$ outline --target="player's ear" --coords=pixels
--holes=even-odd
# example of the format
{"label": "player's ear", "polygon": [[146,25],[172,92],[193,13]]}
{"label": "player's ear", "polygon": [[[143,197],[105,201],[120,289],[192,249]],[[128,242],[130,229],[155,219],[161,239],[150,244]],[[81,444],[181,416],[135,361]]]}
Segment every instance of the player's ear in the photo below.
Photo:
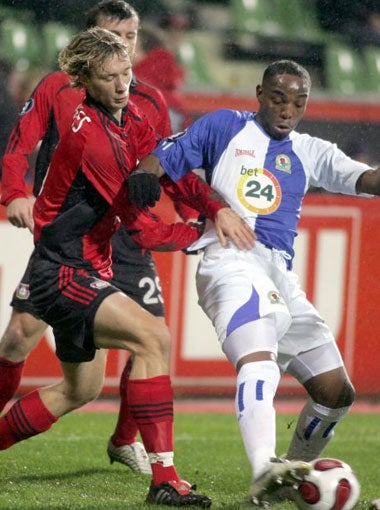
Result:
{"label": "player's ear", "polygon": [[260,103],[260,98],[263,92],[263,88],[262,85],[257,85],[256,88],[256,98],[257,98]]}

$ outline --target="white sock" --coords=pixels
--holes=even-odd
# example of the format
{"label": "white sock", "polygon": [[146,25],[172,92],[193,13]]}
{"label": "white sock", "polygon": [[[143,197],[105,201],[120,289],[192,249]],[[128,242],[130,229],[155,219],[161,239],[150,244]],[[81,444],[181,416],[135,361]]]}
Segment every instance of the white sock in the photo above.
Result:
{"label": "white sock", "polygon": [[322,452],[326,447],[332,438],[334,433],[334,429],[337,424],[347,413],[351,406],[342,407],[335,409],[328,408],[316,403],[310,398],[305,405],[299,417],[296,428],[286,458],[291,459],[310,461],[320,457]]}
{"label": "white sock", "polygon": [[259,361],[245,364],[240,370],[237,379],[237,391],[235,401],[235,410],[246,452],[252,468],[255,479],[267,469],[270,458],[275,456],[276,432],[276,419],[273,401],[280,378],[280,372],[276,363],[271,361]]}

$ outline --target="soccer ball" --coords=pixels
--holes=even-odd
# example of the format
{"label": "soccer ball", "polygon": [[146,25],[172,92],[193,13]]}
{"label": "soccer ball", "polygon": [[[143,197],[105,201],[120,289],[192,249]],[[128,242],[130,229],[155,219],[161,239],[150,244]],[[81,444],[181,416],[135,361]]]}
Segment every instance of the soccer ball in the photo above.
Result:
{"label": "soccer ball", "polygon": [[295,497],[295,502],[300,510],[349,510],[353,509],[358,501],[360,494],[360,486],[356,476],[348,464],[340,460],[329,458],[320,458],[311,462],[313,469],[307,474],[299,485]]}

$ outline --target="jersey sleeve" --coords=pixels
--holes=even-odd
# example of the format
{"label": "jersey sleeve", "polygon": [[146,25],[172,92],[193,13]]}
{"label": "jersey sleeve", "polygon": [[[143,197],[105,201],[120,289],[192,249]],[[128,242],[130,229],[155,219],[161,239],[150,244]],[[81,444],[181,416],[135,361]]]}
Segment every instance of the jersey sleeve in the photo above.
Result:
{"label": "jersey sleeve", "polygon": [[142,248],[157,251],[175,251],[185,249],[198,239],[201,235],[197,228],[180,222],[169,224],[165,223],[160,217],[152,213],[149,209],[137,207],[129,201],[127,187],[123,185],[114,200],[113,207],[120,220],[135,243]]}
{"label": "jersey sleeve", "polygon": [[139,208],[128,202],[128,199],[123,191],[123,198],[119,197],[117,212],[128,233],[136,244],[142,248],[157,251],[175,251],[182,250],[188,247],[200,237],[200,233],[197,228],[180,222],[169,224],[165,223],[160,217],[154,214],[147,209]]}
{"label": "jersey sleeve", "polygon": [[51,83],[50,74],[37,85],[37,86],[21,112],[19,119],[11,133],[3,159],[2,166],[2,189],[1,204],[7,205],[16,198],[27,196],[26,188],[24,178],[29,166],[29,159],[38,143],[43,137],[48,125],[50,112],[54,101],[54,91]]}
{"label": "jersey sleeve", "polygon": [[176,181],[190,172],[194,169],[203,168],[206,174],[206,181],[210,184],[212,176],[212,172],[222,156],[233,136],[241,130],[245,123],[248,112],[241,112],[225,109],[206,114],[198,119],[185,131],[169,137],[161,141],[153,153],[160,161],[162,167],[172,180]]}
{"label": "jersey sleeve", "polygon": [[310,185],[314,186],[321,187],[330,192],[341,193],[351,195],[356,195],[356,183],[362,173],[369,169],[369,165],[352,159],[339,149],[336,144],[314,137],[304,137],[308,143],[306,147],[301,146],[300,150],[307,151],[307,158],[304,159],[309,162]]}
{"label": "jersey sleeve", "polygon": [[182,198],[180,199],[173,199],[173,203],[175,210],[182,220],[183,221],[187,222],[193,220],[197,221],[200,215],[199,211],[198,211],[192,207],[190,207],[184,202]]}
{"label": "jersey sleeve", "polygon": [[[198,176],[191,172],[174,183],[168,176],[164,175],[160,181],[166,194],[172,199],[174,203],[181,204],[193,211],[196,210],[199,214],[204,216],[212,221],[215,221],[215,217],[218,211],[223,208],[229,207],[227,203],[206,183]],[[196,217],[193,214],[192,218]]]}

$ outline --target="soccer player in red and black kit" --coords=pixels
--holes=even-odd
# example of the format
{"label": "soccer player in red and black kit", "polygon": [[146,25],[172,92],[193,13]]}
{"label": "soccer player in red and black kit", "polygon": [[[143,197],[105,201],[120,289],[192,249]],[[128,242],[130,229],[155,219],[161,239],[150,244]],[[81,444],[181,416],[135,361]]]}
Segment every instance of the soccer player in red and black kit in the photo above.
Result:
{"label": "soccer player in red and black kit", "polygon": [[[35,247],[30,262],[30,283],[31,299],[36,315],[53,327],[57,353],[63,372],[63,382],[36,390],[18,400],[0,420],[0,449],[5,449],[20,441],[47,430],[63,415],[78,407],[98,394],[102,386],[106,361],[106,349],[126,349],[134,355],[128,387],[128,398],[132,415],[138,426],[152,468],[152,481],[147,498],[148,502],[173,506],[196,506],[206,508],[212,504],[209,498],[195,493],[194,487],[180,478],[174,465],[173,410],[173,396],[169,374],[171,335],[165,323],[148,312],[109,281],[112,276],[111,238],[121,221],[139,245],[162,249],[182,249],[183,245],[199,237],[197,230],[183,223],[165,227],[145,209],[132,206],[128,196],[136,181],[143,181],[156,199],[160,188],[156,177],[151,176],[147,179],[135,172],[133,179],[130,175],[137,163],[156,146],[154,131],[134,106],[128,103],[132,69],[127,46],[119,37],[98,26],[77,35],[59,55],[60,67],[73,79],[73,86],[86,89],[86,99],[76,110],[71,127],[61,136],[33,210]],[[246,248],[252,247],[254,239],[244,221],[221,202],[214,216],[216,226],[232,239],[244,239]],[[205,194],[203,200],[218,200]]]}
{"label": "soccer player in red and black kit", "polygon": [[[66,72],[58,71],[50,74],[41,81],[24,107],[19,120],[10,138],[3,164],[3,175],[1,203],[6,206],[9,221],[17,227],[26,227],[33,231],[32,202],[27,195],[24,178],[28,168],[28,159],[40,140],[42,140],[36,163],[34,186],[34,195],[38,196],[54,149],[60,137],[71,125],[73,113],[83,98],[83,91],[72,88]],[[28,354],[38,343],[47,327],[45,322],[35,317],[29,301],[29,266],[15,293],[11,304],[13,308],[11,319],[0,343],[0,412],[14,395],[19,385],[25,360]],[[138,247],[122,226],[112,238],[113,260],[113,283],[151,313],[164,321],[164,308],[159,279],[151,253]],[[120,384],[120,406],[118,422],[112,438],[108,442],[107,451],[111,462],[118,461],[139,472],[151,473],[150,465],[143,445],[136,440],[137,426],[129,411],[126,389],[130,370],[130,360],[122,373]],[[139,25],[139,17],[135,10],[123,0],[105,0],[95,5],[87,15],[86,27],[100,26],[110,30],[120,36],[130,47],[130,55],[134,54]],[[149,120],[159,138],[170,135],[170,123],[167,105],[160,91],[132,76],[130,99]],[[183,204],[176,203],[178,211],[185,221],[195,217],[199,214]]]}

